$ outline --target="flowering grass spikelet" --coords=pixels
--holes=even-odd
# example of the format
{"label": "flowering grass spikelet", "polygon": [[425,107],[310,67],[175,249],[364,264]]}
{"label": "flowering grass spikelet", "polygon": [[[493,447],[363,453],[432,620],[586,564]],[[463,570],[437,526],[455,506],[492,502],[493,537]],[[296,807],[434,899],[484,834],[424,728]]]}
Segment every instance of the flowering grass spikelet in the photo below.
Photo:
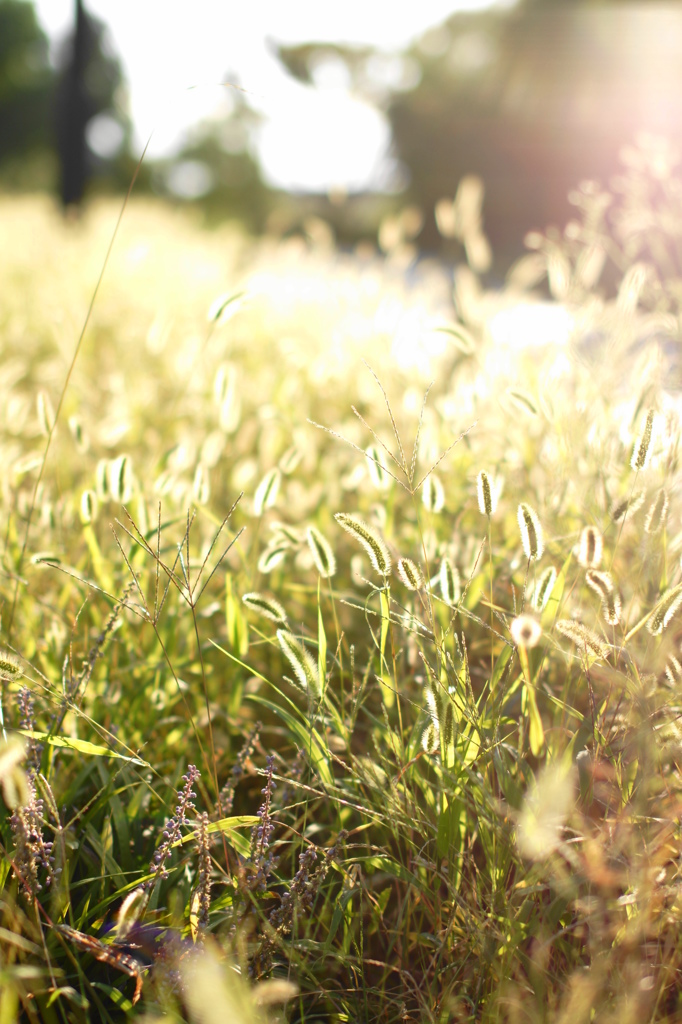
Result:
{"label": "flowering grass spikelet", "polygon": [[481,514],[489,517],[493,515],[496,509],[497,503],[497,497],[495,485],[486,472],[482,470],[477,477],[477,492],[479,509]]}
{"label": "flowering grass spikelet", "polygon": [[283,474],[287,476],[292,474],[298,466],[302,459],[303,454],[298,446],[294,444],[287,449],[279,459],[278,466]]}
{"label": "flowering grass spikelet", "polygon": [[98,501],[96,492],[91,489],[87,489],[81,494],[80,505],[80,520],[83,525],[87,525],[91,523],[96,519],[98,511]]}
{"label": "flowering grass spikelet", "polygon": [[113,500],[120,503],[124,503],[128,501],[132,493],[131,480],[130,460],[126,454],[117,457],[109,462],[108,467],[108,472],[109,492]]}
{"label": "flowering grass spikelet", "polygon": [[105,459],[100,459],[97,464],[95,470],[95,487],[98,499],[102,502],[106,501],[111,497],[110,493],[108,469],[108,461]]}
{"label": "flowering grass spikelet", "polygon": [[518,520],[524,552],[528,559],[536,561],[541,557],[544,549],[542,529],[536,512],[525,502],[518,505]]}
{"label": "flowering grass spikelet", "polygon": [[208,470],[204,463],[199,462],[196,468],[192,486],[192,496],[194,501],[199,505],[206,505],[210,499],[210,482]]}
{"label": "flowering grass spikelet", "polygon": [[658,492],[647,513],[644,525],[645,532],[649,534],[654,534],[660,531],[666,523],[669,501],[668,494],[665,488],[661,488]]}
{"label": "flowering grass spikelet", "polygon": [[258,561],[258,571],[264,574],[268,574],[280,564],[285,558],[290,549],[288,543],[284,543],[269,546],[263,551]]}
{"label": "flowering grass spikelet", "polygon": [[631,496],[618,499],[612,504],[610,512],[611,517],[614,522],[618,522],[625,517],[628,512],[633,514],[640,508],[643,503],[645,495],[643,491],[638,491]]}
{"label": "flowering grass spikelet", "polygon": [[542,629],[538,621],[533,616],[523,614],[516,617],[512,622],[510,626],[510,633],[515,644],[528,649],[536,647],[542,638]]}
{"label": "flowering grass spikelet", "polygon": [[670,686],[674,686],[682,680],[682,665],[676,655],[671,654],[667,661],[665,669],[665,674]]}
{"label": "flowering grass spikelet", "polygon": [[146,908],[149,898],[149,891],[142,886],[131,891],[124,899],[119,909],[115,929],[116,942],[124,942],[134,926],[142,916]]}
{"label": "flowering grass spikelet", "polygon": [[287,630],[281,629],[277,631],[277,639],[282,650],[294,670],[296,679],[302,690],[315,699],[321,699],[322,691],[317,664],[304,645]]}
{"label": "flowering grass spikelet", "polygon": [[557,577],[556,569],[552,566],[548,566],[543,572],[537,582],[533,598],[533,605],[536,611],[542,612],[546,606],[552,593]]}
{"label": "flowering grass spikelet", "polygon": [[8,681],[14,680],[22,676],[23,672],[19,659],[12,653],[6,650],[0,650],[0,679]]}
{"label": "flowering grass spikelet", "polygon": [[631,468],[636,471],[644,470],[648,464],[651,452],[654,420],[654,412],[652,408],[648,412],[646,422],[643,431],[635,443],[630,462]]}
{"label": "flowering grass spikelet", "polygon": [[647,622],[647,629],[653,635],[658,635],[666,628],[682,603],[682,584],[680,584],[669,590],[658,603],[652,612]]}
{"label": "flowering grass spikelet", "polygon": [[321,532],[313,524],[307,527],[306,535],[308,543],[317,571],[322,578],[330,578],[336,573],[336,561],[335,556],[330,544]]}
{"label": "flowering grass spikelet", "polygon": [[276,467],[268,471],[260,482],[255,492],[253,502],[253,511],[255,516],[261,516],[266,510],[274,505],[277,499],[281,480],[281,471]]}
{"label": "flowering grass spikelet", "polygon": [[48,394],[45,390],[40,390],[37,396],[36,404],[37,406],[37,414],[41,432],[43,436],[47,437],[54,428],[55,420],[55,412]]}
{"label": "flowering grass spikelet", "polygon": [[589,652],[602,659],[607,660],[609,653],[609,647],[599,636],[579,621],[573,620],[557,620],[556,629],[569,639],[585,653]]}
{"label": "flowering grass spikelet", "polygon": [[611,577],[609,573],[593,569],[586,571],[585,579],[587,584],[594,592],[598,594],[602,601],[604,616],[610,625],[616,625],[620,622],[621,606],[620,597],[616,591]]}
{"label": "flowering grass spikelet", "polygon": [[461,595],[461,590],[459,573],[457,569],[446,556],[441,561],[439,573],[439,580],[441,595],[445,603],[451,606],[457,604]]}
{"label": "flowering grass spikelet", "polygon": [[422,501],[425,508],[432,513],[439,513],[443,510],[445,503],[445,498],[444,489],[441,480],[435,473],[431,473],[424,482],[422,490]]}
{"label": "flowering grass spikelet", "polygon": [[336,513],[334,517],[341,527],[361,543],[366,550],[373,568],[380,575],[386,577],[390,575],[392,565],[387,546],[379,534],[358,517],[344,513]]}
{"label": "flowering grass spikelet", "polygon": [[281,624],[285,623],[287,618],[285,610],[278,602],[271,598],[267,598],[256,592],[250,592],[242,595],[242,602],[249,608],[274,622]]}
{"label": "flowering grass spikelet", "polygon": [[397,564],[397,571],[401,580],[408,589],[412,591],[417,591],[424,588],[425,582],[422,574],[419,568],[413,561],[408,558],[400,558]]}
{"label": "flowering grass spikelet", "polygon": [[581,532],[578,550],[578,561],[581,567],[588,569],[592,568],[597,569],[601,563],[603,554],[603,543],[600,531],[595,526],[586,526]]}

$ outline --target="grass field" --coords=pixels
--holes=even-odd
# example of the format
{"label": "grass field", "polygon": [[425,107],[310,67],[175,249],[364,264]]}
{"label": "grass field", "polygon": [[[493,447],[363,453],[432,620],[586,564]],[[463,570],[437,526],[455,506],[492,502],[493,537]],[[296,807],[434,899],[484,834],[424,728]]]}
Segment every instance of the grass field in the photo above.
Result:
{"label": "grass field", "polygon": [[[575,194],[578,217],[562,237],[537,235],[504,289],[488,293],[466,265],[452,273],[398,244],[388,253],[341,253],[318,221],[299,238],[251,240],[229,227],[202,232],[185,213],[131,201],[77,349],[120,208],[95,204],[79,224],[63,225],[48,203],[34,198],[0,200],[2,535],[2,735],[0,749],[0,1021],[158,1021],[512,1022],[675,1021],[680,1015],[680,832],[682,535],[679,481],[680,182],[659,154],[643,151],[610,201],[592,188]],[[558,306],[532,291],[544,276]]]}

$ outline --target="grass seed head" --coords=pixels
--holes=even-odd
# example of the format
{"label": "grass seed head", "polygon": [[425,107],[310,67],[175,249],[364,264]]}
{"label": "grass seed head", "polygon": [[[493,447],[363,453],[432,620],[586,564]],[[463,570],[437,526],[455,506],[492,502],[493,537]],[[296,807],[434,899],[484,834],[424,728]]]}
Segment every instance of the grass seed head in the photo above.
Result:
{"label": "grass seed head", "polygon": [[682,681],[682,665],[679,660],[675,655],[671,654],[667,661],[665,669],[665,674],[670,686],[675,686]]}
{"label": "grass seed head", "polygon": [[523,614],[515,618],[510,625],[510,632],[515,645],[530,649],[536,647],[542,638],[542,628],[539,622],[532,616]]}
{"label": "grass seed head", "polygon": [[640,508],[643,503],[645,495],[643,491],[637,491],[631,496],[618,499],[612,504],[610,512],[611,517],[614,522],[619,522],[625,517],[627,513],[633,514]]}
{"label": "grass seed head", "polygon": [[335,556],[330,544],[321,532],[315,526],[311,525],[307,528],[306,534],[309,547],[319,575],[323,578],[331,578],[336,572],[336,561]]}
{"label": "grass seed head", "polygon": [[37,396],[36,404],[37,408],[37,413],[41,434],[47,438],[54,427],[55,421],[55,412],[48,394],[45,390],[40,390]]}
{"label": "grass seed head", "polygon": [[552,593],[557,577],[556,569],[552,566],[548,566],[543,572],[537,582],[533,600],[534,609],[538,612],[542,612],[546,606]]}
{"label": "grass seed head", "polygon": [[258,571],[264,574],[268,574],[274,570],[285,558],[290,548],[288,543],[282,543],[269,546],[263,551],[258,561]]}
{"label": "grass seed head", "polygon": [[278,602],[271,598],[267,598],[260,594],[255,592],[250,592],[242,595],[242,601],[245,605],[261,615],[279,624],[284,624],[287,618],[285,610]]}
{"label": "grass seed head", "polygon": [[682,603],[682,583],[667,592],[653,610],[647,622],[647,629],[653,635],[658,635],[666,628]]}
{"label": "grass seed head", "polygon": [[497,503],[497,497],[496,488],[494,483],[486,472],[482,470],[477,477],[477,488],[478,504],[481,514],[489,517],[493,515],[496,509]]}
{"label": "grass seed head", "polygon": [[544,548],[542,528],[536,513],[527,503],[521,503],[518,507],[518,520],[524,552],[527,558],[536,561],[541,558]]}
{"label": "grass seed head", "polygon": [[317,664],[305,646],[287,630],[279,629],[276,634],[280,647],[293,668],[296,680],[303,691],[309,694],[311,698],[318,700],[322,697],[322,691]]}
{"label": "grass seed head", "polygon": [[98,498],[100,502],[105,502],[111,497],[109,484],[108,461],[105,459],[100,459],[96,465],[95,474],[95,487]]}
{"label": "grass seed head", "polygon": [[82,525],[87,525],[91,523],[96,519],[98,512],[98,500],[96,491],[88,489],[82,492],[80,503],[80,517]]}
{"label": "grass seed head", "polygon": [[130,498],[132,491],[132,478],[130,458],[125,454],[117,457],[109,462],[107,469],[110,496],[115,501],[119,503],[126,503]]}
{"label": "grass seed head", "polygon": [[419,568],[413,561],[408,558],[400,558],[397,564],[397,571],[401,580],[407,588],[412,591],[418,591],[424,588],[425,584],[424,578]]}
{"label": "grass seed head", "polygon": [[644,470],[648,464],[651,455],[653,428],[654,424],[654,412],[651,408],[648,412],[644,429],[634,445],[630,463],[632,469],[636,471]]}
{"label": "grass seed head", "polygon": [[441,595],[445,603],[451,606],[457,604],[461,595],[461,590],[459,573],[457,569],[446,556],[441,561],[439,576]]}
{"label": "grass seed head", "polygon": [[444,489],[440,479],[436,474],[431,473],[424,482],[422,489],[422,501],[425,508],[432,513],[439,513],[444,509],[445,501]]}
{"label": "grass seed head", "polygon": [[645,530],[648,534],[654,534],[660,531],[664,527],[667,517],[669,501],[668,494],[665,488],[661,488],[658,492],[647,513],[644,526]]}
{"label": "grass seed head", "polygon": [[334,517],[341,527],[358,540],[366,550],[373,568],[380,576],[387,577],[391,574],[392,564],[388,548],[379,534],[358,517],[344,513],[336,513]]}
{"label": "grass seed head", "polygon": [[116,942],[124,942],[133,927],[144,913],[149,899],[149,892],[143,886],[131,891],[124,899],[118,913],[115,931]]}
{"label": "grass seed head", "polygon": [[253,502],[253,511],[255,516],[261,516],[265,511],[276,503],[281,480],[281,471],[276,467],[269,470],[261,480],[255,492]]}
{"label": "grass seed head", "polygon": [[379,445],[370,445],[366,450],[369,475],[374,485],[377,489],[384,490],[389,489],[391,482],[391,478],[387,471],[385,456]]}
{"label": "grass seed head", "polygon": [[199,462],[196,468],[192,486],[192,497],[196,504],[202,506],[208,504],[211,494],[209,474],[207,467]]}
{"label": "grass seed head", "polygon": [[616,625],[620,622],[621,606],[620,598],[614,586],[613,581],[609,573],[593,569],[586,571],[585,579],[588,586],[601,598],[604,616],[610,625]]}
{"label": "grass seed head", "polygon": [[608,658],[610,650],[608,645],[594,632],[577,620],[557,620],[556,629],[570,640],[585,653],[589,652],[604,660]]}
{"label": "grass seed head", "polygon": [[586,526],[581,533],[578,551],[578,562],[584,568],[598,568],[601,563],[603,552],[603,543],[600,531],[595,526]]}
{"label": "grass seed head", "polygon": [[20,678],[23,673],[19,659],[12,653],[6,650],[0,650],[0,679],[11,681]]}

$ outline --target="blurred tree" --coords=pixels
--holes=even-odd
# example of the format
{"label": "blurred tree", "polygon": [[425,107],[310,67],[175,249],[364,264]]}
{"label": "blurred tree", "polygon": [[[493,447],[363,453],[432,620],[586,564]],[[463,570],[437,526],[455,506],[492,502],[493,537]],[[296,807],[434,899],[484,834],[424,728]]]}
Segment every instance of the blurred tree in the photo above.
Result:
{"label": "blurred tree", "polygon": [[0,171],[5,170],[13,157],[25,159],[32,155],[44,153],[47,148],[52,91],[54,84],[54,74],[49,62],[48,42],[38,23],[32,5],[24,0],[0,0]]}
{"label": "blurred tree", "polygon": [[640,131],[665,134],[682,143],[682,5],[649,4],[616,0],[523,0],[515,5],[453,15],[439,28],[429,31],[405,53],[392,59],[369,50],[316,44],[279,49],[279,57],[294,76],[311,82],[316,65],[326,60],[344,60],[351,74],[353,87],[382,106],[391,122],[395,152],[410,176],[405,199],[421,206],[427,215],[419,243],[430,249],[443,245],[432,212],[440,198],[452,196],[461,177],[475,173],[485,182],[484,225],[492,244],[498,273],[522,252],[522,241],[527,230],[565,223],[571,212],[566,196],[583,178],[607,181],[619,171],[618,152]]}
{"label": "blurred tree", "polygon": [[[253,141],[254,130],[260,117],[248,104],[240,90],[226,87],[222,116],[217,114],[197,125],[176,157],[156,163],[153,176],[155,190],[165,196],[180,201],[198,201],[208,224],[227,218],[237,220],[252,231],[262,231],[272,205],[273,194],[262,181]],[[231,81],[236,77],[228,74]]]}
{"label": "blurred tree", "polygon": [[119,185],[127,185],[132,171],[130,153],[131,131],[130,121],[123,108],[122,96],[123,78],[121,67],[108,38],[104,24],[87,13],[82,0],[75,0],[75,30],[62,53],[60,63],[62,67],[56,92],[56,142],[60,165],[60,195],[65,208],[82,201],[88,179],[95,174]]}

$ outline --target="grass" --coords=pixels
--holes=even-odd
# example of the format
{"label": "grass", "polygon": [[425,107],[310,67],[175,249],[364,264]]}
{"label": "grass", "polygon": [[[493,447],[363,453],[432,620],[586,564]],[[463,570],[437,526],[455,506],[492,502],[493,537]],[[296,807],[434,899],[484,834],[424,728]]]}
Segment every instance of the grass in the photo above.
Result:
{"label": "grass", "polygon": [[[679,184],[666,150],[648,140],[609,200],[589,186],[574,197],[580,216],[562,235],[535,235],[504,289],[488,293],[466,266],[457,271],[454,295],[446,271],[424,260],[405,277],[406,255],[341,254],[315,231],[306,239],[248,239],[229,228],[203,233],[183,214],[133,200],[126,211],[67,388],[64,384],[118,212],[102,202],[68,230],[35,198],[1,202],[3,512],[0,799],[0,1021],[262,1021],[673,1021],[679,1018],[681,588],[679,478]],[[537,327],[542,274],[571,317],[564,339]]]}

